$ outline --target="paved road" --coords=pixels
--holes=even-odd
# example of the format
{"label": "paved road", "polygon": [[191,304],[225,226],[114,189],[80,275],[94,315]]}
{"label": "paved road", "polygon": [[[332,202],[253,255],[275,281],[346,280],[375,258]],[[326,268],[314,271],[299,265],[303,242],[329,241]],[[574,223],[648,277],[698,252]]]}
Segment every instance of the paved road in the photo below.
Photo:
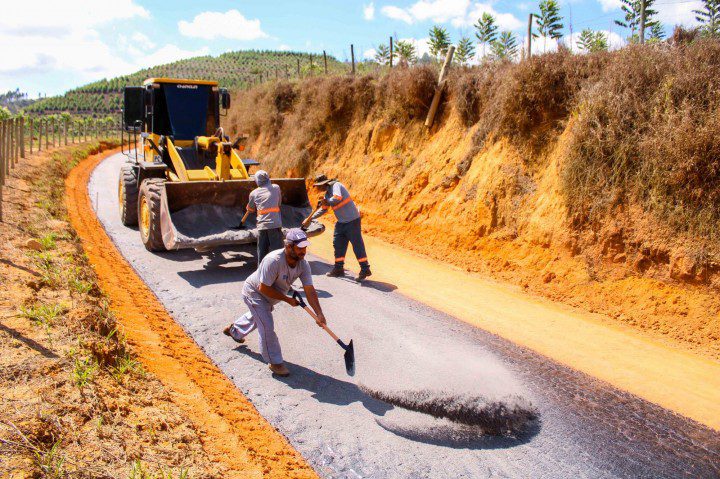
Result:
{"label": "paved road", "polygon": [[[345,374],[341,351],[301,309],[279,304],[274,314],[285,357],[292,374],[288,379],[273,379],[260,358],[256,334],[250,336],[247,346],[239,346],[221,333],[222,328],[245,309],[240,297],[242,282],[256,266],[249,252],[222,251],[210,258],[190,251],[151,254],[142,247],[137,230],[122,226],[118,217],[116,180],[123,157],[116,154],[100,164],[91,178],[90,193],[100,219],[115,244],[174,317],[259,410],[324,477],[350,478],[545,477],[549,478],[662,477],[720,477],[720,434],[487,333],[397,294],[393,285],[378,280],[360,286],[349,280],[325,278],[328,264],[310,255],[315,284],[330,324],[341,337],[355,340],[358,372],[353,379]],[[389,406],[364,395],[356,385],[358,381],[378,389],[430,388],[478,394],[497,399],[513,393],[531,400],[540,411],[541,422],[520,438],[483,437],[449,423]]]}

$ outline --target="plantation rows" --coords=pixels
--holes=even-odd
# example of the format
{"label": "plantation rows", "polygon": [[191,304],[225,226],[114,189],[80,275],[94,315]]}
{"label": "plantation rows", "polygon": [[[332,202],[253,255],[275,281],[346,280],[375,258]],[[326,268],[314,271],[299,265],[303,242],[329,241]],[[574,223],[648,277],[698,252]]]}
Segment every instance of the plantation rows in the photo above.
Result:
{"label": "plantation rows", "polygon": [[[141,70],[132,74],[94,82],[69,91],[61,96],[45,98],[24,109],[28,114],[46,114],[64,112],[95,115],[119,112],[122,101],[122,91],[125,86],[140,85],[145,79],[155,77],[165,77],[216,80],[223,87],[234,89],[246,87],[263,80],[278,77],[297,77],[298,58],[300,62],[300,75],[321,73],[324,69],[323,56],[292,52],[264,51],[238,51],[225,53],[217,57],[207,56],[191,58],[164,65]],[[328,55],[327,59],[329,74],[348,70],[347,66]]]}

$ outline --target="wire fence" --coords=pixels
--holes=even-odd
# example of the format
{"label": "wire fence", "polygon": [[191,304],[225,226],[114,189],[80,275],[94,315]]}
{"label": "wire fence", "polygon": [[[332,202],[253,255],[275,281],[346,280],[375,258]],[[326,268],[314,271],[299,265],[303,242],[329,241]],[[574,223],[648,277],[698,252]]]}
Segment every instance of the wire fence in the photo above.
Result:
{"label": "wire fence", "polygon": [[119,122],[89,118],[78,121],[72,118],[42,117],[16,117],[0,121],[0,222],[3,222],[3,200],[7,183],[20,160],[31,154],[73,144],[78,144],[102,138],[105,139],[116,138],[120,139],[121,131]]}

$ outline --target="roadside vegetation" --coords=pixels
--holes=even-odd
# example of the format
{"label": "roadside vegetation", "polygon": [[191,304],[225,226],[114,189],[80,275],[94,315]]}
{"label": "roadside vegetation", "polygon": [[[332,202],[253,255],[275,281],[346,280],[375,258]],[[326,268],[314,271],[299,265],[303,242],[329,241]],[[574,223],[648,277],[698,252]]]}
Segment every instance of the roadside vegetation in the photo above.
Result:
{"label": "roadside vegetation", "polygon": [[113,144],[96,142],[42,154],[20,163],[6,197],[4,222],[0,230],[2,240],[0,272],[4,289],[0,310],[0,403],[3,413],[0,422],[0,472],[1,477],[91,478],[207,478],[223,476],[222,466],[214,463],[204,451],[200,434],[174,403],[168,391],[136,360],[122,333],[75,234],[68,224],[64,204],[65,176],[82,159]]}

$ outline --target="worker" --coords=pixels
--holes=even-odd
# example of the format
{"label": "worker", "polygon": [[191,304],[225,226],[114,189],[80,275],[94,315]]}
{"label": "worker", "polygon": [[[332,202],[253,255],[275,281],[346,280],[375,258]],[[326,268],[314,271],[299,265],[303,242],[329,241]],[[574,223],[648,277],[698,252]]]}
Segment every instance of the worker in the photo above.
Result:
{"label": "worker", "polygon": [[320,174],[315,179],[314,185],[319,191],[324,192],[324,196],[320,201],[320,208],[313,214],[304,220],[303,226],[307,227],[311,221],[325,214],[331,208],[337,219],[334,230],[333,240],[334,254],[334,268],[326,275],[332,277],[343,277],[345,273],[344,268],[345,257],[348,247],[348,243],[352,244],[354,253],[360,266],[360,272],[356,279],[359,282],[370,276],[371,272],[367,257],[361,229],[361,220],[359,211],[345,186],[335,179],[330,180],[324,174]]}
{"label": "worker", "polygon": [[265,170],[258,170],[254,176],[258,187],[250,193],[246,211],[241,221],[242,227],[251,213],[256,214],[256,226],[258,231],[257,252],[257,261],[259,265],[268,253],[283,247],[282,221],[280,208],[281,198],[281,191],[279,186],[271,183],[269,175]]}
{"label": "worker", "polygon": [[242,291],[243,299],[249,311],[224,329],[223,333],[239,343],[243,343],[247,335],[257,328],[262,357],[267,362],[272,373],[279,376],[288,376],[289,372],[283,360],[280,344],[275,330],[272,312],[274,305],[282,301],[292,306],[298,306],[298,302],[288,294],[294,281],[300,278],[308,302],[316,314],[318,326],[322,327],[326,322],[316,291],[313,285],[310,266],[305,257],[309,243],[306,233],[297,227],[289,230],[284,241],[284,248],[267,254],[256,271],[249,276],[245,282]]}

